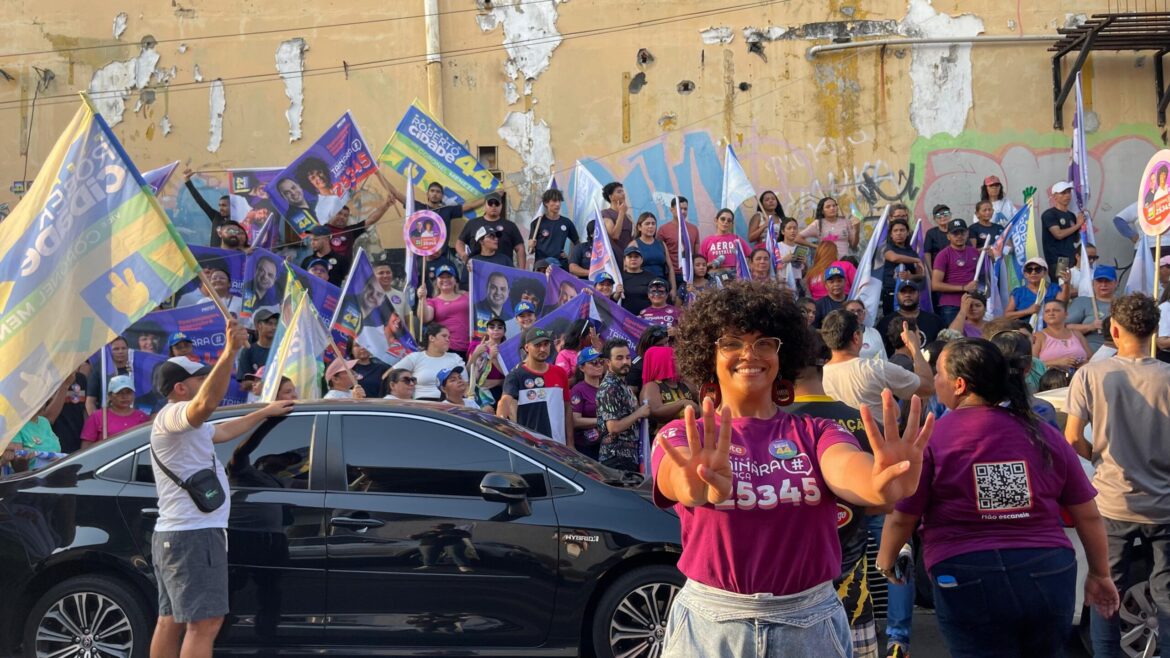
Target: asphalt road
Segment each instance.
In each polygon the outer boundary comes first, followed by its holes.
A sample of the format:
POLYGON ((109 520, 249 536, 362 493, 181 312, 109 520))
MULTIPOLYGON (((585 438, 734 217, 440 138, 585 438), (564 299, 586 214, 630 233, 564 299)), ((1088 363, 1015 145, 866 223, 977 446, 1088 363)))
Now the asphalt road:
MULTIPOLYGON (((919 607, 915 609, 913 618, 911 652, 912 658, 949 658, 950 654, 947 650, 934 614, 932 610, 919 607)), ((1082 647, 1077 639, 1073 638, 1069 643, 1066 658, 1090 658, 1090 654, 1082 647)))

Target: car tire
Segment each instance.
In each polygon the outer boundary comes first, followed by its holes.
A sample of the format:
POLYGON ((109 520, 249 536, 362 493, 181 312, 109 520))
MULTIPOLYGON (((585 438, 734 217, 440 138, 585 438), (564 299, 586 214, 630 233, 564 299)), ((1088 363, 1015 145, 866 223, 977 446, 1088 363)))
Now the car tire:
POLYGON ((140 597, 125 584, 108 576, 93 575, 71 578, 51 588, 33 606, 26 621, 23 637, 23 655, 27 658, 37 658, 58 654, 71 645, 77 648, 76 653, 68 652, 62 655, 94 656, 125 655, 131 658, 145 658, 148 654, 151 635, 147 610, 140 597), (86 647, 99 651, 86 654, 86 647))
POLYGON ((656 658, 660 656, 665 638, 667 615, 675 597, 686 580, 674 566, 655 565, 637 568, 623 575, 610 584, 598 601, 592 615, 592 644, 596 658, 613 658, 619 655, 641 658, 656 658))

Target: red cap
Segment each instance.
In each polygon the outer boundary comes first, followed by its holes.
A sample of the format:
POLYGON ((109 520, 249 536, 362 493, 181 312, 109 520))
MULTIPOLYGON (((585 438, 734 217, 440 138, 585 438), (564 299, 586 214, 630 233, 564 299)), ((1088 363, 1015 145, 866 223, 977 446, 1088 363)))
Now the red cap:
POLYGON ((1001 184, 1000 178, 994 175, 990 175, 985 178, 983 182, 984 186, 989 186, 995 184, 1001 184))

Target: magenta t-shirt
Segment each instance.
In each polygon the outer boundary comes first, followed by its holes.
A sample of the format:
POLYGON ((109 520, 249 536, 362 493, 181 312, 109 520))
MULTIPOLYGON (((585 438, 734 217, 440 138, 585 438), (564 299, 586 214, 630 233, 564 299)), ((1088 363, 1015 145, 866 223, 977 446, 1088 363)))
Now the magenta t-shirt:
POLYGON ((450 334, 449 350, 467 353, 470 337, 469 296, 464 292, 457 299, 450 301, 444 300, 438 297, 431 297, 426 300, 427 305, 435 309, 434 316, 434 321, 447 328, 450 334))
MULTIPOLYGON (((573 386, 570 392, 570 403, 573 412, 581 414, 585 418, 596 418, 597 414, 596 399, 598 388, 593 386, 586 381, 582 380, 573 386)), ((574 441, 577 446, 596 444, 600 437, 599 430, 595 426, 585 429, 574 429, 574 441)))
MULTIPOLYGON (((666 500, 655 485, 654 498, 659 507, 673 506, 680 517, 683 551, 677 566, 689 579, 733 593, 786 595, 800 592, 831 580, 840 575, 841 550, 837 534, 837 500, 824 481, 819 464, 825 449, 842 442, 858 447, 857 440, 834 421, 787 414, 781 410, 770 419, 734 418, 730 456, 733 474, 732 497, 724 503, 691 508, 666 500)), ((673 420, 658 433, 675 446, 687 446, 684 420, 673 420)), ((665 453, 659 447, 652 451, 652 465, 655 475, 665 453)))
POLYGON ((896 504, 897 511, 922 517, 922 535, 926 569, 954 556, 993 549, 1071 547, 1060 518, 1060 507, 1082 504, 1097 496, 1072 448, 1057 430, 1042 422, 1037 427, 1051 455, 1051 464, 1029 437, 1025 426, 1006 410, 998 407, 970 407, 955 409, 938 420, 924 455, 923 470, 916 494, 896 504))
MULTIPOLYGON (((140 410, 134 408, 129 415, 123 416, 113 413, 108 413, 107 427, 109 436, 115 436, 124 431, 142 424, 150 422, 150 417, 140 410)), ((87 417, 80 434, 81 440, 89 442, 96 442, 105 438, 102 433, 103 425, 103 411, 99 410, 87 417)))
MULTIPOLYGON (((967 246, 958 250, 949 245, 933 259, 933 269, 944 272, 943 282, 954 285, 964 285, 974 280, 977 262, 980 252, 978 248, 967 246)), ((939 294, 939 306, 961 306, 962 293, 943 292, 939 294)))
POLYGON ((639 316, 650 323, 669 328, 677 325, 682 312, 676 307, 672 305, 666 305, 662 307, 655 307, 651 306, 644 309, 639 313, 639 316))
POLYGON ((735 234, 726 234, 722 235, 711 235, 704 239, 698 252, 707 259, 710 267, 715 268, 734 268, 736 264, 736 243, 742 247, 745 259, 750 255, 751 249, 749 244, 742 238, 735 234), (714 265, 713 261, 720 256, 724 256, 723 261, 718 265, 714 265))

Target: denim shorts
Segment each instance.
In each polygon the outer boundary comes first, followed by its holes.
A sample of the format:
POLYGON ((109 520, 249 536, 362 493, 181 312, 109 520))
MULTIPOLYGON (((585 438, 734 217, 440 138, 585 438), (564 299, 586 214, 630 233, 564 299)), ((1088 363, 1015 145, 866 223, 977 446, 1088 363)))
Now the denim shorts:
POLYGON ((853 654, 850 627, 843 607, 831 583, 827 582, 797 594, 777 596, 767 594, 743 595, 729 592, 688 580, 675 599, 669 615, 662 658, 721 658, 732 656, 739 658, 851 658, 853 654))
POLYGON ((152 559, 159 592, 159 616, 172 616, 177 623, 186 623, 224 616, 229 610, 228 591, 228 564, 226 530, 221 527, 191 530, 155 532, 152 539, 152 559))

